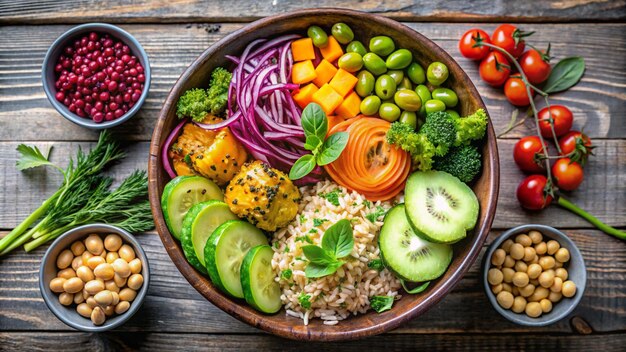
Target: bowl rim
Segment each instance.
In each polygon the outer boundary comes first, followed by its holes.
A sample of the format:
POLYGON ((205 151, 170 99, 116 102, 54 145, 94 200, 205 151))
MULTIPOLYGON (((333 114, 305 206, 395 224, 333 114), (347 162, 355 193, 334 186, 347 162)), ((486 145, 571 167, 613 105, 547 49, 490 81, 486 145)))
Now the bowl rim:
MULTIPOLYGON (((135 315, 142 305, 148 291, 150 282, 150 273, 148 257, 137 239, 131 234, 125 230, 116 226, 102 223, 94 223, 76 227, 67 231, 57 238, 47 249, 41 261, 39 273, 39 283, 40 293, 46 305, 53 314, 61 321, 67 325, 75 329, 86 332, 101 332, 114 329, 122 325, 135 315), (66 238, 78 233, 93 228, 93 232, 101 235, 107 232, 114 233, 120 235, 125 241, 130 243, 135 251, 139 253, 142 258, 142 263, 144 282, 136 297, 133 301, 128 311, 119 316, 119 319, 109 324, 105 323, 99 326, 93 325, 89 319, 85 318, 85 324, 81 325, 67 319, 50 301, 51 294, 56 296, 56 293, 50 291, 48 286, 44 281, 46 263, 51 260, 52 252, 55 248, 59 247, 61 242, 66 238)), ((74 315, 79 313, 72 312, 74 315)))
POLYGON ((147 98, 151 82, 151 70, 149 57, 140 43, 134 36, 120 27, 106 23, 94 22, 79 25, 71 28, 59 36, 50 46, 47 51, 42 64, 41 76, 43 88, 47 98, 52 105, 63 117, 77 125, 94 130, 100 130, 115 127, 127 121, 138 112, 147 98), (81 117, 73 113, 65 106, 56 100, 54 91, 54 84, 48 82, 47 77, 48 66, 50 61, 56 59, 56 57, 52 57, 53 53, 58 47, 62 46, 71 38, 87 31, 109 31, 119 40, 128 45, 129 42, 136 47, 138 52, 135 54, 140 60, 144 68, 145 81, 141 96, 135 105, 125 114, 119 118, 114 120, 97 123, 87 118, 81 117))
MULTIPOLYGON (((482 265, 483 287, 490 303, 499 314, 508 320, 514 323, 525 326, 541 327, 553 324, 561 320, 570 314, 578 305, 583 296, 586 285, 587 278, 586 265, 582 254, 576 245, 574 241, 561 231, 551 226, 539 224, 525 224, 510 229, 499 235, 489 246, 484 256, 482 265), (532 230, 537 230, 549 237, 553 238, 560 243, 566 243, 570 252, 570 258, 579 258, 582 265, 581 269, 582 277, 576 284, 577 290, 575 296, 567 301, 568 307, 560 313, 552 316, 547 315, 543 315, 533 321, 528 321, 518 318, 519 314, 503 308, 497 303, 496 297, 492 292, 487 277, 491 264, 489 259, 502 243, 513 236, 521 233, 525 233, 532 230)), ((562 301, 557 304, 562 304, 562 301)))
POLYGON ((499 190, 499 161, 495 134, 491 120, 489 121, 487 131, 488 137, 486 142, 488 152, 484 156, 491 161, 491 168, 487 171, 491 180, 486 193, 487 201, 484 220, 478 224, 474 230, 474 240, 469 246, 468 254, 460 261, 458 270, 453 274, 418 305, 410 308, 400 314, 392 316, 384 322, 364 328, 345 330, 321 331, 308 329, 302 330, 283 328, 271 322, 263 313, 250 313, 241 303, 232 303, 231 299, 217 290, 202 284, 201 274, 179 259, 183 258, 177 243, 169 231, 162 217, 162 209, 160 205, 161 196, 157 187, 156 179, 160 168, 158 161, 161 146, 159 142, 167 116, 167 112, 172 104, 171 99, 172 94, 180 90, 186 80, 192 76, 192 69, 222 50, 226 43, 236 39, 244 33, 273 23, 306 16, 317 16, 322 13, 326 15, 347 16, 377 23, 394 29, 410 37, 418 37, 429 49, 445 59, 461 73, 458 79, 464 82, 469 95, 475 98, 479 107, 487 110, 474 84, 456 61, 443 49, 422 34, 392 19, 382 16, 359 11, 339 8, 322 8, 291 11, 259 19, 224 37, 209 47, 183 72, 170 91, 160 112, 152 137, 150 150, 148 172, 152 180, 149 184, 149 197, 157 231, 169 256, 183 276, 203 297, 226 313, 250 325, 279 336, 297 340, 328 341, 351 340, 375 335, 394 329, 425 312, 438 302, 458 284, 461 279, 469 270, 481 251, 494 219, 499 190))

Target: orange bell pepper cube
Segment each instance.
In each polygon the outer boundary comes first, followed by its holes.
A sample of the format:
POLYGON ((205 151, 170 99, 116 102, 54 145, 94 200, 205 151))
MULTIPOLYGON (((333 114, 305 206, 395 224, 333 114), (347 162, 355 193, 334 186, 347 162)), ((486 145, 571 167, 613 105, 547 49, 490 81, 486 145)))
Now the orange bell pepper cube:
POLYGON ((344 54, 343 50, 341 46, 333 36, 328 36, 328 45, 324 48, 320 48, 320 51, 324 59, 330 62, 334 62, 336 60, 344 54))
POLYGON ((296 84, 302 84, 307 83, 315 79, 317 76, 315 69, 311 60, 307 60, 300 62, 294 63, 292 69, 292 82, 296 84))
POLYGON ((339 68, 337 72, 329 84, 336 92, 340 94, 344 97, 353 90, 358 80, 358 78, 347 71, 339 68))
POLYGON ((303 87, 297 92, 293 96, 294 101, 303 109, 312 101, 312 97, 314 93, 318 91, 318 87, 313 83, 309 83, 309 84, 303 87))
POLYGON ((318 65, 315 70, 317 74, 317 78, 313 79, 313 83, 319 87, 320 87, 329 82, 333 78, 336 73, 338 69, 331 63, 324 58, 318 65))
POLYGON ((312 101, 320 105, 327 116, 332 115, 335 109, 340 106, 343 100, 342 96, 338 93, 328 84, 324 84, 321 88, 312 95, 312 101))
POLYGON ((343 117, 336 115, 329 115, 331 116, 327 116, 328 122, 328 131, 327 137, 330 133, 330 131, 333 127, 342 122, 345 120, 343 117))
POLYGON ((312 40, 311 38, 303 38, 293 41, 291 44, 291 48, 294 61, 296 62, 315 59, 315 53, 312 40))
POLYGON ((360 112, 360 107, 361 99, 355 91, 352 91, 344 100, 342 103, 335 111, 336 114, 344 118, 351 118, 357 116, 360 112))

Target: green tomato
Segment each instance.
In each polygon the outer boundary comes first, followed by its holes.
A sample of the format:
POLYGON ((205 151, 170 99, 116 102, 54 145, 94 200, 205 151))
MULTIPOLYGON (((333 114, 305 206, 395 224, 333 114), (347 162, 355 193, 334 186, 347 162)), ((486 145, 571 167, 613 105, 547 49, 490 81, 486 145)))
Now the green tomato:
POLYGON ((373 92, 376 79, 369 71, 363 70, 356 75, 358 80, 355 86, 355 90, 359 96, 363 97, 367 97, 373 92))
POLYGON ((448 69, 446 65, 440 62, 433 62, 428 66, 427 70, 427 74, 426 74, 428 82, 435 86, 439 86, 444 83, 447 79, 449 75, 448 69))
POLYGON ((422 103, 421 99, 416 92, 406 89, 398 90, 394 95, 394 101, 397 106, 406 111, 413 112, 418 111, 421 107, 422 103))
POLYGON ((399 120, 402 124, 403 123, 407 124, 411 126, 415 129, 417 128, 417 116, 415 112, 405 111, 403 111, 400 116, 399 120))
POLYGON ((445 111, 446 107, 444 103, 442 101, 434 99, 432 99, 425 102, 425 110, 426 114, 439 111, 445 111))
POLYGON ((319 48, 325 48, 328 44, 328 37, 326 33, 321 27, 317 26, 310 26, 307 31, 307 34, 309 38, 311 38, 314 45, 319 48))
POLYGON ((369 50, 374 53, 381 56, 386 56, 392 53, 395 49, 395 45, 393 41, 390 37, 386 36, 377 36, 370 39, 369 45, 369 50))
POLYGON ((416 62, 413 62, 407 69, 407 75, 411 80, 414 84, 421 84, 425 82, 426 80, 426 75, 424 70, 422 66, 416 62))
POLYGON ((393 97, 396 91, 396 84, 391 76, 385 74, 380 76, 376 81, 375 86, 375 92, 380 98, 384 100, 393 97))
POLYGON ((379 97, 374 95, 373 96, 369 96, 363 99, 360 104, 360 110, 362 114, 368 116, 372 116, 377 114, 381 105, 381 101, 379 97))
POLYGON ((422 103, 423 102, 422 106, 419 111, 419 115, 423 117, 426 115, 425 105, 425 101, 426 102, 432 99, 432 97, 430 91, 426 85, 419 84, 415 89, 415 91, 421 99, 422 103))
POLYGON ((393 78, 396 83, 396 85, 400 85, 404 77, 404 72, 401 70, 389 70, 391 71, 387 71, 387 74, 393 78))
POLYGON ((388 71, 384 60, 374 53, 368 53, 363 56, 363 60, 365 68, 373 74, 373 75, 378 76, 388 71))
POLYGON ((396 105, 392 103, 384 103, 380 105, 379 112, 378 112, 380 117, 385 120, 392 122, 396 121, 400 116, 401 112, 400 108, 396 105))
POLYGON ((351 42, 354 38, 354 34, 351 28, 347 24, 343 23, 337 23, 332 26, 331 32, 337 41, 342 44, 347 44, 351 42))
POLYGON ((405 49, 400 49, 390 54, 386 61, 386 66, 390 69, 403 69, 407 67, 411 63, 413 59, 413 55, 409 50, 405 49))
POLYGON ((444 111, 449 114, 451 117, 456 118, 460 118, 460 116, 458 112, 454 110, 450 109, 444 111))
POLYGON ((363 66, 363 59, 360 54, 353 52, 343 54, 338 60, 338 66, 343 69, 347 71, 352 73, 360 70, 363 66))
POLYGON ((458 102, 458 98, 456 93, 452 90, 448 88, 436 88, 431 92, 433 99, 441 100, 445 104, 447 108, 452 108, 457 106, 458 102))
POLYGON ((364 56, 367 54, 367 50, 363 44, 359 41, 353 41, 348 44, 346 48, 346 52, 353 52, 357 53, 362 56, 364 56))
POLYGON ((413 87, 411 82, 409 78, 405 76, 398 86, 398 90, 402 89, 406 89, 413 90, 413 87))

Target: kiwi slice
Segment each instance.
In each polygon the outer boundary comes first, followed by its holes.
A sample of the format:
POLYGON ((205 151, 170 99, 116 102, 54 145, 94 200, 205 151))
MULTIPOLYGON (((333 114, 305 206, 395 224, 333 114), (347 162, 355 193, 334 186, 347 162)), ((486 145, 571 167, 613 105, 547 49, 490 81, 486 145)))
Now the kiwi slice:
POLYGON ((406 210, 408 218, 416 233, 429 241, 441 243, 454 243, 466 237, 466 231, 474 228, 478 217, 479 206, 477 198, 473 191, 464 183, 454 176, 442 171, 414 172, 407 180, 405 191, 406 210))
POLYGON ((379 246, 382 258, 387 268, 400 278, 407 281, 420 282, 432 280, 442 275, 450 264, 453 252, 451 245, 427 242, 415 233, 407 218, 404 203, 391 208, 385 217, 383 226, 379 236, 379 246))

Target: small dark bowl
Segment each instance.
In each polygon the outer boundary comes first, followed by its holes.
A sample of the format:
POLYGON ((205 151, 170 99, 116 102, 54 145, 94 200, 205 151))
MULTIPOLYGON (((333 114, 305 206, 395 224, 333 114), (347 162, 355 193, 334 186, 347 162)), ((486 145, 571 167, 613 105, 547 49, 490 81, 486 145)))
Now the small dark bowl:
POLYGON ((74 27, 69 30, 56 39, 47 52, 42 67, 42 79, 44 90, 48 99, 55 109, 67 119, 76 124, 87 128, 97 130, 109 128, 119 125, 128 120, 139 111, 147 97, 149 91, 151 79, 151 71, 148 56, 138 41, 130 34, 124 30, 116 26, 103 23, 89 23, 74 27), (144 69, 145 80, 143 90, 139 99, 133 107, 125 114, 119 118, 109 121, 95 122, 91 119, 86 117, 81 117, 73 113, 63 104, 56 100, 55 75, 54 69, 57 60, 65 46, 77 38, 91 32, 106 33, 128 45, 132 52, 139 60, 144 69))
POLYGON ((140 308, 147 293, 150 279, 149 263, 146 255, 138 241, 131 234, 120 228, 105 224, 91 224, 75 228, 63 234, 52 243, 42 258, 39 276, 39 287, 45 303, 56 317, 70 327, 87 332, 101 332, 113 329, 123 324, 133 316, 140 308), (93 324, 91 320, 82 316, 77 313, 75 304, 64 306, 60 304, 57 293, 52 292, 49 287, 49 282, 57 275, 56 259, 59 253, 70 246, 75 241, 81 239, 92 233, 100 235, 114 233, 122 237, 123 241, 133 247, 137 258, 142 262, 142 274, 144 281, 135 298, 131 303, 130 308, 125 313, 107 318, 103 325, 97 326, 93 324))
POLYGON ((510 229, 493 241, 483 259, 483 281, 486 294, 494 309, 504 317, 510 321, 520 325, 540 327, 552 324, 564 318, 574 310, 579 303, 583 295, 586 284, 586 269, 583 257, 573 241, 566 235, 562 232, 550 226, 535 224, 527 224, 510 229), (491 291, 490 285, 487 278, 487 274, 491 266, 491 257, 504 241, 517 235, 523 233, 527 233, 535 229, 543 234, 544 238, 556 240, 562 248, 566 248, 570 253, 570 260, 567 266, 568 276, 568 280, 572 280, 576 285, 576 294, 570 298, 564 298, 553 305, 553 309, 548 313, 543 314, 539 317, 535 318, 530 317, 523 313, 516 313, 510 310, 502 308, 497 302, 496 297, 491 291))

